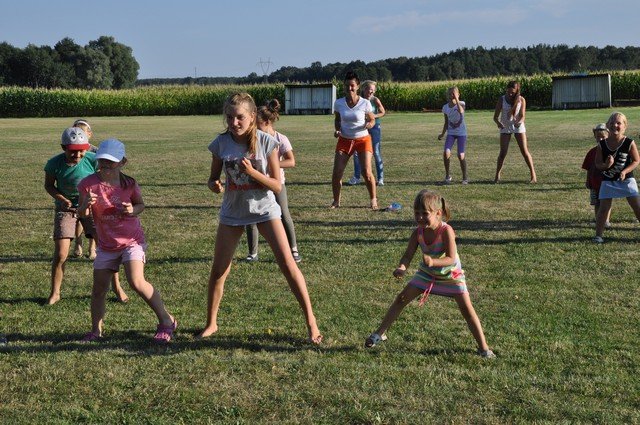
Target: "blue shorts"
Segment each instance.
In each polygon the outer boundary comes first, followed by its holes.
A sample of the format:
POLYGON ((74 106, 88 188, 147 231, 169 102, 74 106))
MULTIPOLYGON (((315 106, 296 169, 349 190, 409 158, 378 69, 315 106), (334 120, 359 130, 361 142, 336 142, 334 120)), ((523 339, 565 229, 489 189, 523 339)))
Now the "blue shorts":
POLYGON ((466 146, 467 136, 447 135, 445 142, 444 149, 446 151, 451 151, 456 140, 457 140, 457 146, 458 154, 464 154, 466 146))

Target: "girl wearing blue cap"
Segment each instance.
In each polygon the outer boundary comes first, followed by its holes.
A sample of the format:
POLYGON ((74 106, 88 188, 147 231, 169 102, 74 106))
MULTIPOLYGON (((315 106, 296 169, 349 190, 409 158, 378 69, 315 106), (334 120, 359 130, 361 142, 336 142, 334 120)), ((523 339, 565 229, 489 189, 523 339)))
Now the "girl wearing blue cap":
POLYGON ((112 274, 123 264, 128 281, 132 287, 153 310, 159 321, 154 340, 161 343, 170 342, 177 325, 176 320, 166 310, 159 292, 145 279, 144 270, 146 243, 143 230, 138 216, 145 208, 140 189, 136 181, 121 171, 126 162, 124 144, 117 139, 108 139, 101 143, 96 154, 98 165, 97 172, 83 179, 78 186, 80 197, 78 212, 81 217, 92 215, 95 223, 97 240, 97 255, 94 261, 94 277, 91 301, 91 310, 92 330, 82 339, 85 343, 99 340, 102 336, 103 320, 105 313, 105 300, 112 274))

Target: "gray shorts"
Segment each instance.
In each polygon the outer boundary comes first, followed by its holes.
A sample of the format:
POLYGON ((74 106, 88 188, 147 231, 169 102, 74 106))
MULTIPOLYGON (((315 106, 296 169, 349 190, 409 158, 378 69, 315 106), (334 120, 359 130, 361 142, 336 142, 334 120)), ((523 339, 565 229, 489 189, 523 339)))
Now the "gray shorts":
POLYGON ((82 224, 85 234, 88 238, 92 238, 95 233, 95 229, 92 217, 91 216, 84 218, 78 217, 77 213, 72 211, 65 211, 55 210, 53 238, 54 240, 63 239, 75 239, 75 232, 78 221, 82 224))

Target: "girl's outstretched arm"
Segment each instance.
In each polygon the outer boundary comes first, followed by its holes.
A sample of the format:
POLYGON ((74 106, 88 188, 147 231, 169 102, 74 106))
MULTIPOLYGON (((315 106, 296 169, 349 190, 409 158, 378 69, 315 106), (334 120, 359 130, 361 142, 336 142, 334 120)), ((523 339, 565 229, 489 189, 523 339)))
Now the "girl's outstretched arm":
POLYGON ((273 149, 267 158, 268 168, 268 175, 263 174, 254 168, 253 167, 249 159, 245 158, 241 161, 244 168, 244 172, 254 179, 263 186, 269 190, 277 194, 281 191, 282 185, 280 179, 280 165, 278 149, 273 149))
POLYGON ((394 270, 393 275, 394 277, 399 278, 403 277, 405 274, 407 269, 411 262, 416 251, 418 246, 418 242, 417 229, 414 229, 411 235, 405 252, 400 260, 398 267, 394 270))

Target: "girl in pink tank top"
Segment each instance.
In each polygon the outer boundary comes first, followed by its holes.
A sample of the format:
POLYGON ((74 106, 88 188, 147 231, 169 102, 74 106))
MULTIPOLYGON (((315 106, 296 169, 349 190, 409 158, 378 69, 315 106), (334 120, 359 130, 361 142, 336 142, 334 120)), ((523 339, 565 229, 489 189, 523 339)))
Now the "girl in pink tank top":
POLYGON ((421 295, 420 305, 423 305, 430 293, 454 298, 478 346, 477 353, 482 357, 491 358, 496 356, 487 345, 480 321, 472 305, 466 286, 464 274, 458 257, 454 229, 443 221, 443 217, 448 221, 450 213, 443 198, 430 190, 421 190, 414 200, 414 211, 417 227, 412 233, 406 250, 393 274, 397 278, 401 278, 406 274, 407 268, 419 247, 422 252, 422 260, 417 272, 412 279, 399 294, 389 308, 378 329, 365 340, 365 347, 370 348, 387 339, 385 333, 409 303, 421 295))

